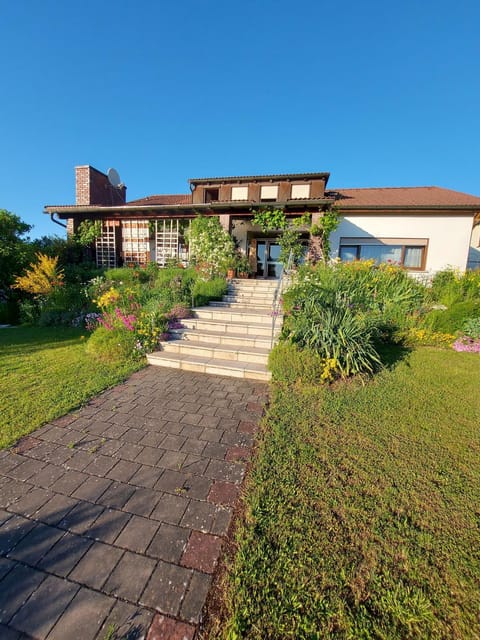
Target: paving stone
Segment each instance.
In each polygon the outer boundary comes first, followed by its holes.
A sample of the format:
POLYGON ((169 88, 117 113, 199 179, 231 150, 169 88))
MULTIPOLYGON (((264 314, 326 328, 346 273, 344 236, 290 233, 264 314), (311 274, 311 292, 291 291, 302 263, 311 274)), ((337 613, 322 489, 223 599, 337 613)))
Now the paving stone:
POLYGON ((179 563, 186 545, 189 538, 190 530, 170 524, 162 523, 152 540, 147 551, 147 555, 169 562, 179 563))
POLYGON ((79 502, 60 522, 58 526, 64 529, 72 531, 78 534, 83 534, 88 531, 93 522, 96 520, 103 511, 103 507, 85 502, 79 502))
POLYGON ((144 553, 158 529, 158 523, 139 516, 133 515, 120 534, 115 541, 115 545, 139 553, 144 553))
POLYGON ((87 551, 94 542, 83 537, 66 532, 42 559, 38 564, 38 567, 48 572, 62 577, 66 577, 81 558, 87 551))
POLYGON ((207 426, 202 432, 199 439, 209 442, 219 442, 224 432, 220 429, 208 428, 207 426))
POLYGON ((128 416, 118 414, 112 417, 112 421, 115 424, 112 424, 104 431, 103 436, 107 438, 114 439, 119 439, 129 429, 123 424, 128 420, 128 416))
POLYGON ((157 483, 165 470, 159 469, 153 467, 142 465, 134 475, 130 478, 129 482, 133 485, 152 489, 157 483))
POLYGON ((212 581, 211 576, 194 571, 192 577, 188 590, 181 605, 180 616, 183 619, 191 623, 196 624, 200 623, 203 608, 205 604, 212 581))
POLYGON ((226 454, 225 459, 230 462, 235 462, 239 461, 241 462, 245 462, 249 460, 251 456, 251 450, 249 447, 239 446, 235 446, 228 449, 226 454))
POLYGON ((166 411, 162 417, 163 417, 163 419, 169 422, 180 422, 183 418, 185 416, 185 412, 171 409, 166 411))
POLYGON ((75 596, 61 616, 53 629, 48 636, 47 640, 70 640, 81 637, 81 640, 94 640, 102 626, 105 619, 109 614, 113 607, 116 601, 112 598, 103 594, 88 589, 82 588, 77 592, 75 596))
POLYGON ((210 442, 206 444, 203 452, 203 456, 207 458, 219 459, 222 460, 224 459, 228 449, 227 445, 219 442, 210 442))
MULTIPOLYGON (((49 442, 45 442, 41 441, 41 443, 33 449, 29 451, 29 457, 41 460, 50 461, 50 457, 53 452, 58 448, 55 444, 49 442)), ((38 430, 34 433, 38 434, 38 430)))
POLYGON ((146 446, 143 450, 137 457, 135 461, 144 465, 149 465, 154 466, 158 463, 160 459, 165 453, 164 449, 153 448, 155 447, 146 446))
POLYGON ((46 489, 50 487, 58 480, 64 475, 64 468, 51 464, 47 464, 42 470, 35 474, 34 481, 35 485, 46 489))
POLYGON ((111 543, 116 539, 131 517, 131 515, 118 510, 106 508, 90 526, 86 532, 87 536, 95 540, 99 540, 106 543, 111 543))
POLYGON ((46 574, 26 566, 19 564, 15 565, 0 583, 0 623, 6 624, 23 604, 38 587, 46 577, 46 574))
POLYGON ((158 448, 165 437, 165 434, 162 433, 152 432, 145 433, 139 444, 143 446, 147 446, 151 447, 158 448))
POLYGON ((49 429, 40 434, 38 432, 37 435, 40 435, 41 439, 46 440, 52 442, 57 442, 61 439, 65 432, 63 428, 52 425, 49 429))
POLYGON ((187 438, 181 448, 181 452, 189 454, 201 455, 206 445, 206 442, 199 440, 195 438, 187 438))
POLYGON ((151 514, 150 517, 156 520, 172 524, 178 524, 182 518, 186 510, 189 503, 188 499, 180 495, 164 494, 159 501, 156 507, 151 514))
POLYGON ((14 548, 9 551, 8 555, 9 557, 33 566, 37 565, 42 558, 63 535, 64 532, 56 528, 41 523, 37 523, 27 534, 24 538, 16 544, 14 548))
POLYGON ((177 471, 167 469, 161 476, 155 486, 155 489, 171 493, 176 493, 179 491, 181 491, 185 482, 189 478, 188 474, 177 471))
POLYGON ((105 640, 112 627, 114 630, 110 640, 140 640, 145 639, 152 620, 153 614, 148 610, 122 601, 116 600, 113 608, 107 617, 97 636, 97 640, 105 640))
POLYGON ((193 640, 196 629, 195 627, 180 621, 161 615, 156 615, 150 628, 147 638, 147 640, 193 640))
POLYGON ((232 506, 235 504, 239 494, 239 486, 233 483, 222 481, 217 481, 212 484, 208 497, 208 501, 217 504, 232 506))
POLYGON ((156 566, 156 561, 137 554, 126 551, 104 586, 106 592, 134 603, 139 602, 140 596, 144 590, 156 566))
POLYGON ((81 485, 88 477, 87 475, 81 472, 76 471, 72 469, 69 469, 57 480, 50 487, 53 491, 67 495, 71 495, 74 491, 80 487, 81 485))
POLYGON ((205 534, 197 531, 192 531, 187 543, 181 562, 183 566, 211 574, 214 570, 218 560, 222 546, 222 542, 221 538, 209 534, 205 534))
POLYGON ((0 624, 0 638, 3 640, 28 640, 27 636, 21 632, 17 631, 10 627, 0 624))
POLYGON ((190 474, 202 475, 207 467, 209 462, 208 458, 202 458, 198 456, 192 454, 188 454, 181 468, 183 472, 190 474))
POLYGON ((191 412, 193 413, 187 413, 183 416, 182 421, 183 424, 192 425, 198 425, 202 418, 202 415, 197 413, 191 412))
POLYGON ((150 514, 156 506, 162 495, 161 492, 145 488, 136 488, 132 496, 123 507, 123 510, 133 513, 140 516, 149 517, 150 514))
POLYGON ((247 433, 233 432, 225 431, 222 437, 222 443, 231 446, 253 446, 254 440, 253 436, 251 434, 247 433))
POLYGON ((16 502, 20 498, 34 489, 32 485, 8 478, 4 478, 1 488, 0 495, 0 508, 8 507, 16 502))
POLYGON ((256 422, 248 421, 241 421, 239 425, 238 429, 241 433, 245 433, 254 434, 258 431, 258 426, 256 422))
POLYGON ((181 603, 190 581, 192 571, 183 567, 164 562, 160 560, 147 585, 141 597, 141 603, 163 613, 175 616, 179 613, 181 603))
POLYGON ((118 462, 115 460, 116 463, 114 467, 106 473, 107 477, 108 477, 121 482, 128 482, 131 478, 140 468, 140 464, 126 460, 119 459, 118 462))
POLYGON ((121 509, 135 491, 134 487, 121 482, 114 482, 99 499, 99 503, 111 508, 121 509))
POLYGON ((205 500, 208 495, 213 481, 200 475, 193 475, 188 479, 186 480, 183 487, 184 491, 183 495, 199 500, 205 500))
POLYGON ((62 579, 49 575, 45 579, 23 606, 17 612, 11 621, 11 626, 35 637, 44 639, 55 624, 58 619, 78 591, 79 587, 62 579))
POLYGON ((121 446, 122 443, 119 440, 107 439, 98 450, 98 453, 104 455, 111 456, 115 455, 118 450, 121 446))
POLYGON ((78 499, 94 502, 109 488, 113 481, 105 478, 94 476, 89 476, 76 491, 73 492, 72 497, 78 499))
POLYGON ((78 471, 82 471, 91 463, 92 459, 92 455, 86 451, 80 450, 76 450, 68 460, 68 461, 65 465, 67 469, 72 469, 78 471))
POLYGON ((180 434, 181 435, 189 438, 198 439, 204 428, 202 427, 195 426, 191 425, 183 425, 180 434))
POLYGON ((121 549, 108 545, 96 541, 87 551, 69 575, 69 579, 99 590, 103 587, 105 583, 115 568, 124 553, 121 549))
POLYGON ((172 470, 176 470, 180 469, 182 465, 186 458, 186 454, 182 453, 178 451, 167 451, 163 455, 158 464, 161 467, 172 470))
POLYGON ((191 500, 180 523, 182 526, 207 533, 209 533, 214 522, 217 511, 217 507, 214 505, 207 502, 203 502, 191 500))
POLYGON ((130 443, 124 443, 119 449, 115 455, 119 457, 127 460, 134 461, 137 456, 143 451, 143 447, 136 444, 130 443))
POLYGON ((5 555, 19 543, 35 526, 35 522, 31 520, 27 519, 20 515, 14 515, 6 521, 4 523, 0 528, 0 554, 5 555))
POLYGON ((66 463, 70 459, 74 453, 74 451, 66 446, 59 446, 49 455, 48 461, 53 463, 57 465, 62 465, 66 463))
POLYGON ((134 443, 135 444, 139 442, 143 437, 144 436, 144 432, 142 430, 134 428, 129 428, 122 436, 122 440, 126 442, 134 443))
POLYGON ((232 517, 232 510, 227 507, 219 507, 217 511, 214 524, 212 525, 211 532, 212 534, 220 536, 226 536, 228 532, 230 525, 232 517))
POLYGON ((116 464, 116 460, 108 456, 102 455, 96 455, 92 461, 84 470, 85 473, 91 474, 104 477, 112 468, 116 464))
POLYGON ((28 458, 24 458, 24 460, 21 464, 17 465, 12 469, 8 473, 9 476, 17 480, 24 481, 28 480, 33 476, 38 473, 46 466, 46 462, 28 458))
POLYGON ((162 442, 162 448, 170 451, 174 451, 179 452, 185 442, 185 437, 171 434, 166 436, 162 442))
POLYGON ((27 517, 31 517, 52 497, 52 493, 40 488, 34 488, 25 495, 21 496, 18 500, 9 505, 9 510, 27 517))
POLYGON ((15 565, 16 567, 16 562, 12 560, 2 557, 0 557, 0 582, 15 565))
POLYGON ((202 426, 207 426, 214 427, 218 425, 219 419, 215 419, 216 406, 210 405, 197 405, 197 413, 203 416, 199 424, 202 426), (203 419, 206 418, 206 420, 203 419), (212 418, 212 420, 209 419, 212 418))
POLYGON ((90 455, 91 461, 96 456, 98 451, 103 445, 104 439, 94 434, 87 433, 75 446, 75 450, 82 450, 90 455))
POLYGON ((209 464, 205 472, 205 475, 215 480, 221 480, 229 482, 240 483, 244 476, 246 466, 240 463, 236 463, 212 459, 209 464))

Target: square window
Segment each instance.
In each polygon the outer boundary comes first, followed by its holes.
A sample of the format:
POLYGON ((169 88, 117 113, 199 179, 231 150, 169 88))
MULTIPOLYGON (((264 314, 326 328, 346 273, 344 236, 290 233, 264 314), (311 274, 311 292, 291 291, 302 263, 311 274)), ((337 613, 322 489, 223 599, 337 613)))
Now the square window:
POLYGON ((310 198, 310 184, 293 184, 291 188, 291 198, 295 199, 310 198))
POLYGON ((262 185, 261 188, 260 197, 261 201, 273 201, 277 200, 278 196, 278 185, 262 185))
POLYGON ((231 190, 231 199, 232 201, 237 200, 243 201, 248 200, 248 186, 233 186, 231 190))

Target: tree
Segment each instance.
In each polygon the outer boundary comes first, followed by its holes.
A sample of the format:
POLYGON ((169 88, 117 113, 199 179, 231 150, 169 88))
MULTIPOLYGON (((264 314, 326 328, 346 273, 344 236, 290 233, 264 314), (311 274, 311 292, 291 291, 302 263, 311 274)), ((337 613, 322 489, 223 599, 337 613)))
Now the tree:
POLYGON ((32 226, 22 221, 19 216, 4 209, 0 209, 0 290, 7 291, 13 282, 15 278, 28 264, 32 256, 32 251, 28 237, 24 237, 32 228, 32 226))

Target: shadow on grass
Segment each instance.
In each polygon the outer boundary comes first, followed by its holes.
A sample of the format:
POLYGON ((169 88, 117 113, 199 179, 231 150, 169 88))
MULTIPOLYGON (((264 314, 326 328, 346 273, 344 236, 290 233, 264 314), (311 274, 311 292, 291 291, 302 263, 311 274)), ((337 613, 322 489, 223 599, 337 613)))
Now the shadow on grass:
POLYGON ((375 345, 383 366, 385 369, 394 369, 397 364, 407 359, 413 349, 410 347, 403 345, 396 345, 380 343, 375 345))

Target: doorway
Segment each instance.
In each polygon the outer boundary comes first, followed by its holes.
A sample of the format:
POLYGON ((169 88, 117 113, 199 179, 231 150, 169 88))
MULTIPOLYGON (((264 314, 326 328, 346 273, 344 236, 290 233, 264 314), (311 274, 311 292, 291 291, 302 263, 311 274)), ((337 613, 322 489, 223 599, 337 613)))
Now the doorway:
POLYGON ((278 279, 281 275, 283 267, 279 260, 281 248, 277 240, 275 239, 257 239, 256 258, 256 273, 258 278, 273 278, 278 279))

